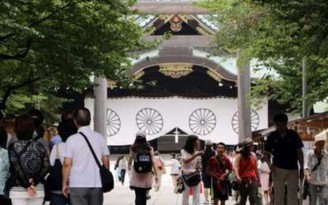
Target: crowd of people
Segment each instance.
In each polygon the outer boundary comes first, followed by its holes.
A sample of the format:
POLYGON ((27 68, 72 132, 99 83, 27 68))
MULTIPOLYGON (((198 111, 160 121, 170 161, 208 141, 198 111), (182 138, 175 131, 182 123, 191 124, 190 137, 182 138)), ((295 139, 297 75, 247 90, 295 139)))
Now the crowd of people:
MULTIPOLYGON (((301 192, 303 183, 308 184, 310 205, 324 205, 328 204, 328 154, 323 150, 326 140, 326 136, 315 136, 314 148, 306 154, 305 161, 302 149, 304 146, 299 135, 294 131, 287 128, 288 118, 286 114, 277 114, 274 118, 276 129, 267 138, 265 145, 264 152, 260 153, 256 153, 253 140, 249 137, 235 147, 235 153, 234 157, 227 155, 225 144, 221 142, 215 145, 209 140, 205 141, 205 150, 200 150, 200 141, 198 137, 194 135, 190 135, 187 140, 180 153, 180 158, 178 161, 174 153, 171 161, 172 167, 171 173, 174 192, 182 194, 182 205, 189 205, 189 197, 192 189, 192 205, 201 205, 200 195, 202 184, 204 188, 204 204, 224 205, 234 191, 237 205, 245 205, 248 200, 250 205, 296 205, 301 204, 302 198, 297 194, 301 192)), ((152 188, 152 184, 149 180, 142 195, 136 194, 136 205, 146 204, 148 190, 152 188), (142 203, 137 202, 142 197, 142 203)), ((158 179, 158 168, 156 172, 152 172, 155 181, 155 189, 157 189, 158 179)), ((135 158, 135 154, 130 157, 129 170, 133 170, 132 166, 132 162, 135 158)), ((155 155, 152 154, 153 162, 155 165, 155 155)), ((145 132, 144 135, 144 143, 149 146, 145 139, 145 132)), ((139 173, 135 173, 134 178, 138 177, 139 173)), ((154 150, 150 147, 151 152, 154 150)))
MULTIPOLYGON (((301 184, 305 181, 309 193, 310 205, 328 205, 328 155, 324 150, 326 138, 319 135, 315 137, 314 148, 303 157, 303 144, 297 132, 287 128, 288 117, 284 114, 278 114, 273 118, 277 129, 268 136, 265 145, 264 152, 259 153, 254 150, 254 143, 250 137, 235 146, 233 157, 227 154, 226 145, 221 142, 215 144, 210 140, 206 140, 204 149, 201 149, 200 138, 195 135, 189 135, 179 154, 173 153, 170 161, 166 162, 161 156, 158 150, 154 150, 147 140, 146 132, 140 131, 136 132, 135 141, 131 146, 129 155, 118 157, 115 164, 116 180, 124 186, 128 172, 129 187, 135 192, 135 205, 145 205, 150 197, 149 190, 153 188, 155 192, 160 191, 161 187, 162 175, 167 173, 166 167, 170 166, 170 174, 172 178, 172 189, 174 193, 182 195, 182 205, 189 205, 189 198, 192 191, 192 205, 207 204, 224 205, 229 198, 234 193, 237 205, 245 205, 248 200, 250 205, 298 205, 300 201, 298 194, 301 184), (205 201, 201 203, 201 190, 203 190, 205 201)), ((16 118, 14 126, 15 135, 11 136, 4 127, 0 127, 0 205, 41 205, 50 200, 50 205, 102 205, 104 200, 101 179, 96 161, 91 150, 93 148, 95 156, 105 168, 109 169, 109 150, 104 136, 90 129, 91 115, 87 108, 79 108, 72 112, 64 113, 58 127, 43 127, 43 114, 37 110, 33 110, 16 118)))

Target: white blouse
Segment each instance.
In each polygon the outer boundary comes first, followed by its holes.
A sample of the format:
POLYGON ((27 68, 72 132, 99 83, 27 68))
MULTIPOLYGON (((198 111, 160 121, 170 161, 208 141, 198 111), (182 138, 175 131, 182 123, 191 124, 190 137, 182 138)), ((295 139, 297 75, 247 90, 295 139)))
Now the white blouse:
POLYGON ((328 185, 328 154, 324 152, 323 151, 323 156, 321 160, 321 164, 318 166, 316 170, 312 172, 312 170, 318 162, 318 159, 314 152, 314 150, 310 150, 309 152, 308 150, 305 160, 305 169, 309 169, 311 178, 312 180, 312 184, 319 185, 328 185))

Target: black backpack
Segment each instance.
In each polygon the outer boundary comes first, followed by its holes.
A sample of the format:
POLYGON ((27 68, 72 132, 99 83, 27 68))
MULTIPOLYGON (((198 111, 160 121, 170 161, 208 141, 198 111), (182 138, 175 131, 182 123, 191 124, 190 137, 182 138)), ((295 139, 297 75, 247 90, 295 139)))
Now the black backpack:
POLYGON ((152 158, 150 152, 150 151, 143 150, 139 150, 136 154, 134 161, 134 168, 137 173, 147 173, 152 171, 152 158))

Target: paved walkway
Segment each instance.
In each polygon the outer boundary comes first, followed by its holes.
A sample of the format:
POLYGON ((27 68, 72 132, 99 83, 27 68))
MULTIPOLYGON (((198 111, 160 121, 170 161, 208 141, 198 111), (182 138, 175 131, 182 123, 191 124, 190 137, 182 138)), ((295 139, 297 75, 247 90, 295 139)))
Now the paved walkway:
MULTIPOLYGON (((167 167, 167 174, 162 176, 162 184, 161 189, 156 193, 153 188, 150 192, 151 199, 147 201, 147 205, 181 205, 182 195, 180 194, 175 194, 173 191, 173 187, 172 182, 170 174, 169 176, 170 167, 167 167)), ((119 182, 115 183, 115 188, 109 193, 105 193, 105 201, 104 205, 134 205, 135 196, 134 191, 129 189, 129 178, 127 173, 126 175, 126 180, 124 186, 119 182)), ((117 156, 111 156, 111 169, 113 169, 117 156)), ((234 205, 235 201, 230 197, 226 204, 227 205, 234 205)), ((169 162, 169 156, 164 156, 165 163, 169 162)), ((205 200, 203 195, 201 195, 201 201, 203 205, 205 200)), ((303 205, 308 205, 308 201, 304 201, 303 205)), ((192 197, 190 197, 190 204, 192 204, 192 197)))

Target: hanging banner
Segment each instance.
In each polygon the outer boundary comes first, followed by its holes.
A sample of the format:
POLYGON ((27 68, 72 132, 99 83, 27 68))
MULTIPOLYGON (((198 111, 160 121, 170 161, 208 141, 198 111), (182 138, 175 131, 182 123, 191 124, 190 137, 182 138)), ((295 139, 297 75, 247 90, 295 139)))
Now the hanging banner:
MULTIPOLYGON (((132 145, 135 139, 135 133, 139 130, 147 132, 147 140, 151 140, 164 135, 176 127, 189 134, 194 134, 198 136, 203 140, 210 139, 215 143, 222 142, 230 145, 238 143, 238 114, 237 99, 233 98, 222 98, 218 97, 212 98, 195 98, 173 97, 153 98, 131 97, 123 98, 111 98, 107 100, 107 110, 105 111, 107 116, 107 139, 108 145, 132 145)), ((252 131, 267 128, 268 124, 268 108, 266 103, 259 109, 252 108, 251 113, 251 119, 252 131)), ((94 99, 85 99, 85 106, 89 109, 94 117, 94 99)))

